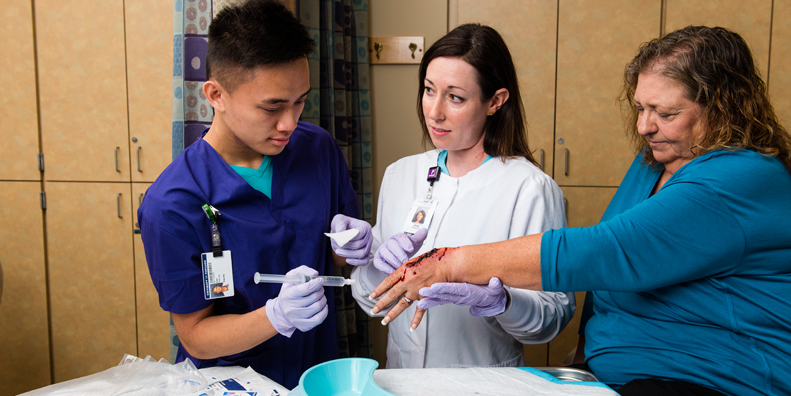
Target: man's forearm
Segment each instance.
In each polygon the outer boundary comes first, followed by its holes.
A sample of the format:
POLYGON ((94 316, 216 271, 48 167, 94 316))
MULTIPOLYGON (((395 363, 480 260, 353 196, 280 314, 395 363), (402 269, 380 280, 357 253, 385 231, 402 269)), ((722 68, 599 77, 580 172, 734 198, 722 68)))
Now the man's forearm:
POLYGON ((183 315, 171 314, 180 341, 192 356, 199 359, 212 359, 242 352, 250 349, 273 337, 278 334, 267 317, 265 306, 255 311, 240 315, 207 315, 205 310, 183 315))

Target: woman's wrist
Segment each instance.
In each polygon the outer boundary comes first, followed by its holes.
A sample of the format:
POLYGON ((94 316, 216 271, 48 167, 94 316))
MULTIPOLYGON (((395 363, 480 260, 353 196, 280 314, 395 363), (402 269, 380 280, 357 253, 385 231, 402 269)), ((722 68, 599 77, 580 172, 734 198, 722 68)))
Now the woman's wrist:
POLYGON ((471 246, 462 246, 448 249, 451 256, 452 254, 452 260, 447 261, 452 264, 447 265, 443 275, 444 282, 466 282, 469 275, 467 272, 468 252, 471 246))

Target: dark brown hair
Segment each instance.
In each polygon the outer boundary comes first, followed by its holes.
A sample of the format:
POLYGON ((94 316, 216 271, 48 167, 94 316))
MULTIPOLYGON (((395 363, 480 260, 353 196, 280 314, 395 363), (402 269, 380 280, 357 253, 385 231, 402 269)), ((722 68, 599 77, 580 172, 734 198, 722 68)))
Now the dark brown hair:
POLYGON ((767 156, 776 156, 791 172, 791 137, 779 122, 767 94, 767 87, 756 68, 751 52, 747 44, 739 34, 720 27, 688 26, 641 45, 638 55, 625 67, 621 98, 627 130, 637 151, 643 151, 646 163, 653 165, 657 163, 647 142, 638 134, 637 125, 638 112, 634 100, 639 74, 653 70, 677 83, 684 89, 686 97, 702 107, 701 121, 705 134, 702 141, 691 148, 700 154, 719 149, 732 150, 749 149, 767 156))
POLYGON ((419 87, 417 105, 417 112, 423 131, 423 145, 431 141, 422 107, 422 102, 425 90, 425 79, 429 63, 434 59, 440 57, 459 58, 475 68, 483 101, 490 100, 498 89, 505 88, 509 93, 509 98, 495 114, 488 117, 485 126, 483 147, 486 154, 503 159, 510 157, 524 157, 533 163, 537 164, 529 150, 523 104, 521 99, 515 67, 507 46, 497 31, 490 27, 477 24, 464 24, 454 29, 434 43, 425 53, 419 68, 419 87))

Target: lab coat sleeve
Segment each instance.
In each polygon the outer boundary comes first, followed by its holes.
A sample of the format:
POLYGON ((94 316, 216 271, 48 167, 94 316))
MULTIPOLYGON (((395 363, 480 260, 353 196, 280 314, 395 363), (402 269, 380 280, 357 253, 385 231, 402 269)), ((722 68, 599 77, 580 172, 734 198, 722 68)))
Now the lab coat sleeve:
MULTIPOLYGON (((508 288, 511 298, 510 304, 505 312, 495 317, 503 329, 523 344, 536 344, 549 341, 562 331, 573 316, 576 305, 575 293, 553 292, 544 292, 514 288, 508 288)), ((509 237, 512 238, 544 232, 548 230, 566 227, 563 193, 553 180, 543 177, 529 178, 525 182, 514 212, 511 231, 509 237)))
MULTIPOLYGON (((356 267, 352 270, 351 277, 355 282, 351 287, 353 296, 360 306, 367 314, 371 315, 371 310, 378 300, 372 300, 368 298, 372 292, 387 276, 376 268, 373 264, 373 258, 376 251, 382 243, 391 237, 391 235, 385 236, 382 233, 382 214, 383 202, 388 195, 388 191, 392 188, 393 180, 393 168, 391 164, 386 170, 380 190, 377 215, 376 224, 372 229, 373 239, 370 258, 367 265, 356 267)), ((373 316, 384 316, 390 309, 386 309, 373 316)))

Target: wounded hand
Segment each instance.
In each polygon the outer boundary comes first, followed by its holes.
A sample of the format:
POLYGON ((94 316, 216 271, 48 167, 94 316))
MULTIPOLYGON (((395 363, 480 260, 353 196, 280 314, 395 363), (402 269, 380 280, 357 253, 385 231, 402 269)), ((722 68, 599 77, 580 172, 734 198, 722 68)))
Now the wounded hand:
MULTIPOLYGON (((411 305, 403 297, 409 300, 416 300, 420 298, 419 292, 420 288, 429 287, 434 283, 451 281, 449 274, 452 263, 459 254, 459 248, 437 248, 410 260, 403 264, 384 279, 374 290, 370 298, 381 297, 372 310, 372 314, 376 314, 384 308, 397 301, 381 322, 385 325, 397 317, 411 305)), ((411 329, 415 329, 422 319, 425 310, 418 308, 412 321, 411 329)))

